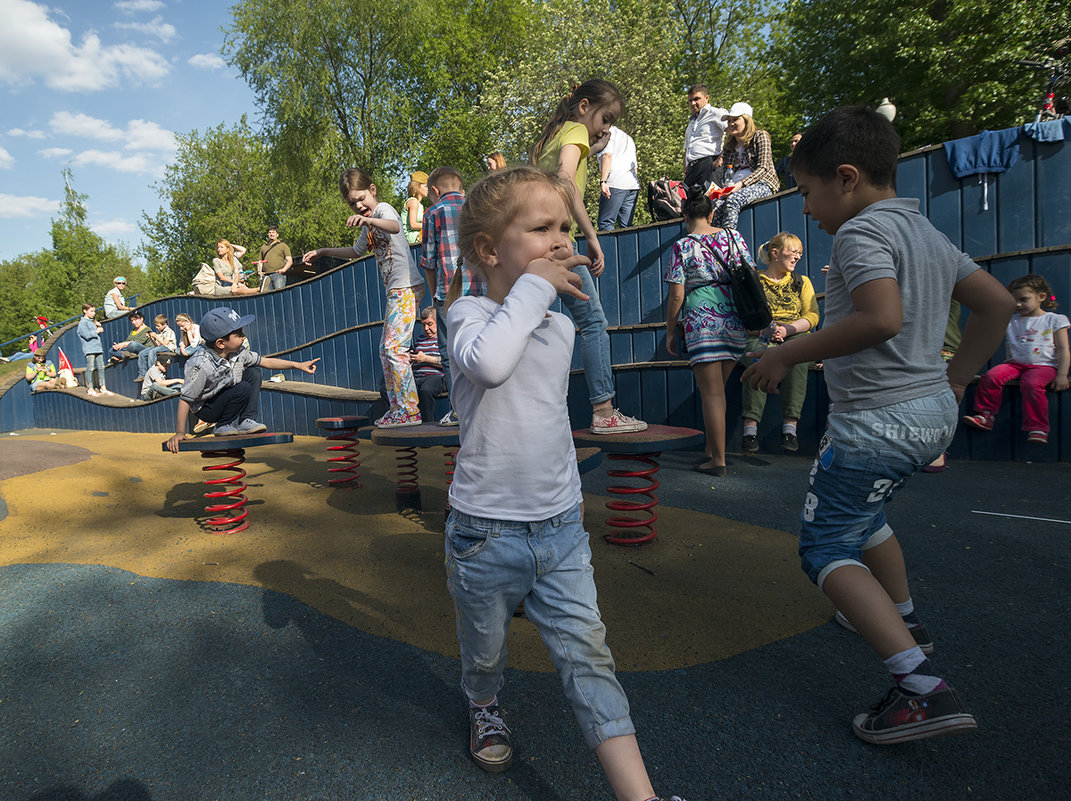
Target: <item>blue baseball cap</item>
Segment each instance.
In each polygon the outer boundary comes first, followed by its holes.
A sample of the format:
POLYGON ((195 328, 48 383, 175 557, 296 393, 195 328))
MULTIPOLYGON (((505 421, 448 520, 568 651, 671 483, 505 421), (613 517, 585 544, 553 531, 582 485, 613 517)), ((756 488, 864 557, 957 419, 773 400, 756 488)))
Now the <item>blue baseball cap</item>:
POLYGON ((225 338, 233 332, 254 322, 256 318, 253 314, 242 316, 230 308, 220 307, 211 310, 205 314, 200 323, 200 332, 205 341, 209 345, 220 339, 225 338))

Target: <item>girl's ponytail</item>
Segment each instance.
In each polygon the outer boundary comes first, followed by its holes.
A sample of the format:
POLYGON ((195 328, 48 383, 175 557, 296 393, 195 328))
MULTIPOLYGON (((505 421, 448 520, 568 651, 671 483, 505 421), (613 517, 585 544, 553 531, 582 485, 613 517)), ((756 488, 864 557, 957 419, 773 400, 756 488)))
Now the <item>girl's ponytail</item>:
POLYGON ((463 278, 462 274, 463 270, 463 257, 459 257, 457 261, 455 271, 448 288, 444 303, 444 314, 452 304, 461 294, 463 278))

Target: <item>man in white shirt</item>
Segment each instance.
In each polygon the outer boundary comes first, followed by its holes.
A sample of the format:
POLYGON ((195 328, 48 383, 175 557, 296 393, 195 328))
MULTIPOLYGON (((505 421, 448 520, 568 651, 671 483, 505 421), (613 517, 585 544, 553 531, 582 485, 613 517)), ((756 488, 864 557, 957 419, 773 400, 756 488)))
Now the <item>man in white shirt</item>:
POLYGON ((626 133, 615 126, 611 126, 609 137, 592 148, 592 155, 597 154, 600 166, 600 194, 597 227, 599 232, 613 230, 615 226, 628 227, 632 224, 639 187, 636 148, 633 139, 626 133))
POLYGON ((697 84, 689 89, 688 100, 692 113, 685 130, 685 143, 683 164, 684 183, 688 185, 700 185, 706 188, 712 182, 714 169, 718 166, 726 125, 722 117, 728 113, 726 109, 710 105, 708 89, 704 84, 697 84))

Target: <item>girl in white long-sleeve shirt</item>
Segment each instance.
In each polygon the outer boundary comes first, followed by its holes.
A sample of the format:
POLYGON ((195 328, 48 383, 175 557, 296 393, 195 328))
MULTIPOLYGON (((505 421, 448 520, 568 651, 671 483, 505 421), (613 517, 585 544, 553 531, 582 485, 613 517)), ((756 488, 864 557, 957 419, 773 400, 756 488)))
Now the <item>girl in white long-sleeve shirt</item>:
POLYGON ((448 584, 455 606, 462 667, 462 688, 469 702, 471 756, 483 770, 505 771, 512 759, 512 744, 497 701, 507 657, 506 638, 514 610, 522 600, 527 617, 540 629, 586 740, 594 748, 619 801, 656 800, 640 754, 625 695, 617 680, 598 610, 588 537, 583 525, 581 487, 565 403, 575 327, 567 316, 547 310, 560 292, 585 300, 574 266, 589 263, 586 257, 573 254, 568 188, 556 178, 528 166, 489 175, 470 191, 459 221, 461 257, 486 280, 485 296, 455 298, 459 287, 451 287, 447 316, 453 379, 451 398, 460 420, 460 445, 450 496, 445 545, 448 584))

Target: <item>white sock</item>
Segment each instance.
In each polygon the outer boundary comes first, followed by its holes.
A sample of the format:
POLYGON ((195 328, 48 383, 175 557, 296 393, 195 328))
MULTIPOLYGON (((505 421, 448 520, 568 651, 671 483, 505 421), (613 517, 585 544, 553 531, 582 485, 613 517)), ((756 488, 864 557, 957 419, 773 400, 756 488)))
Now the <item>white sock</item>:
POLYGON ((797 423, 786 423, 788 422, 782 424, 782 433, 795 434, 797 433, 797 423))
POLYGON ((743 436, 757 436, 757 424, 753 425, 745 424, 743 428, 743 436))

